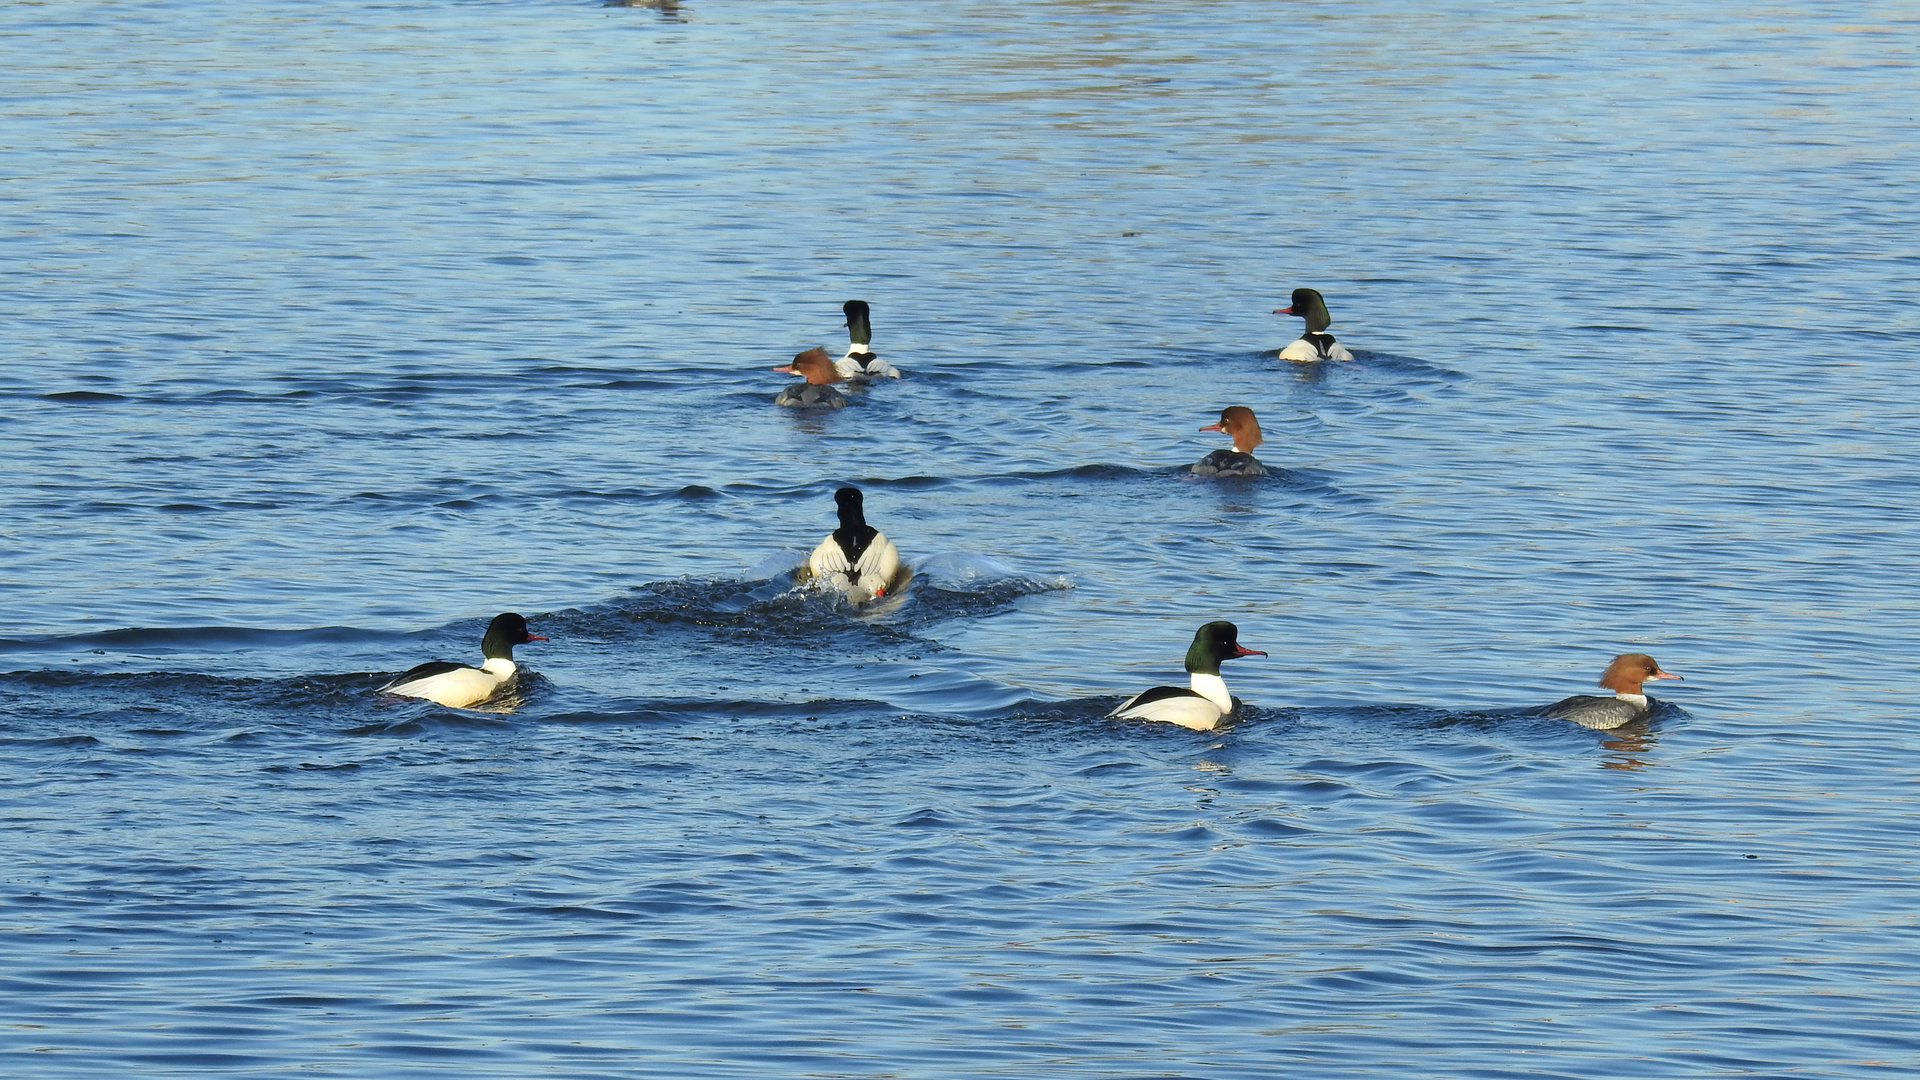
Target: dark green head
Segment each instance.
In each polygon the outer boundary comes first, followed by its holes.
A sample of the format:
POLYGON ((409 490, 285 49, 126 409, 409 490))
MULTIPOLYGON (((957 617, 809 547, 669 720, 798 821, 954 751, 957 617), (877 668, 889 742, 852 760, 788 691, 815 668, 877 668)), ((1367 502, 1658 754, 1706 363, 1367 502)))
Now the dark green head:
POLYGON ((871 335, 868 303, 858 300, 846 301, 843 307, 849 332, 850 344, 864 347, 860 351, 871 351, 864 348, 870 343, 871 335))
POLYGON ((1237 627, 1232 622, 1214 621, 1202 626, 1196 633, 1185 660, 1185 669, 1190 673, 1218 675, 1220 663, 1224 660, 1252 655, 1266 656, 1266 653, 1241 647, 1237 640, 1237 627))
POLYGON ((1302 317, 1305 321, 1305 330, 1309 333, 1322 333, 1330 326, 1331 319, 1322 295, 1315 290, 1308 288, 1297 288, 1292 292, 1290 306, 1282 309, 1276 309, 1274 313, 1302 317))
POLYGON ((498 615, 491 621, 482 643, 483 654, 487 659, 499 658, 511 660, 514 646, 532 641, 544 641, 549 639, 530 633, 525 619, 520 614, 508 612, 498 615))

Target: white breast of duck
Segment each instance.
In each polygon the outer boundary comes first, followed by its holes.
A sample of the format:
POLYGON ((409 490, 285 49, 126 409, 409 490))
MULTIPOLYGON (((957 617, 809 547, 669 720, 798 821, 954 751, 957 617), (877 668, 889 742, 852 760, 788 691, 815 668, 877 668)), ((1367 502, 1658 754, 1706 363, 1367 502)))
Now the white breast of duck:
POLYGON ((1171 687, 1156 687, 1132 697, 1108 716, 1116 718, 1135 719, 1171 723, 1194 730, 1207 731, 1214 730, 1221 720, 1232 713, 1234 706, 1223 680, 1216 676, 1191 675, 1191 689, 1171 687))
POLYGON ((485 661, 478 667, 446 661, 433 661, 414 667, 380 688, 381 692, 433 701, 447 707, 464 708, 480 704, 511 688, 516 681, 519 669, 512 657, 513 645, 547 639, 529 633, 523 617, 513 613, 503 613, 493 620, 481 645, 485 661))
POLYGON ((1108 715, 1113 718, 1136 719, 1171 723, 1198 731, 1213 731, 1223 719, 1233 713, 1235 704, 1218 670, 1222 660, 1265 653, 1241 647, 1237 641, 1237 628, 1230 622, 1218 621, 1206 624, 1198 630, 1188 652, 1185 665, 1190 677, 1189 688, 1155 687, 1129 698, 1108 715))
POLYGON ((399 696, 425 699, 450 707, 463 708, 484 702, 511 686, 517 677, 518 665, 510 659, 487 659, 480 668, 438 660, 418 666, 381 689, 399 696))

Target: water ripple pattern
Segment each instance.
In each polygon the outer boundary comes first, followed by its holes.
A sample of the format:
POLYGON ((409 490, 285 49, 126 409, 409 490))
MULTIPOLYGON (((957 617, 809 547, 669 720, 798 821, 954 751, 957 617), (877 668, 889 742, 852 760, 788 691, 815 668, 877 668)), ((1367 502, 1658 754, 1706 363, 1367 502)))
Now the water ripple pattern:
POLYGON ((4 206, 0 626, 0 1073, 25 1077, 1097 1078, 1902 1076, 1920 1059, 1914 813, 1920 255, 1911 5, 1200 3, 633 0, 124 4, 96 1, 0 9, 4 206), (910 593, 863 612, 794 586, 788 570, 834 525, 832 491, 849 482, 919 575, 910 593), (1225 617, 1267 654, 1227 666, 1242 715, 1211 734, 1104 718, 1125 694, 1174 680, 1195 627, 1225 617), (513 609, 540 634, 512 700, 470 712, 375 693, 391 674, 433 657, 475 662, 488 618, 513 609), (774 408, 789 356, 843 343, 842 302, 870 302, 876 352, 905 371, 829 414, 774 408), (1631 650, 1676 670, 1651 721, 1607 734, 1536 716, 1631 650), (1196 430, 1236 403, 1259 413, 1269 476, 1215 481, 1185 471, 1222 439, 1196 430), (1324 292, 1350 365, 1279 362, 1300 321, 1268 314, 1301 285, 1324 292))

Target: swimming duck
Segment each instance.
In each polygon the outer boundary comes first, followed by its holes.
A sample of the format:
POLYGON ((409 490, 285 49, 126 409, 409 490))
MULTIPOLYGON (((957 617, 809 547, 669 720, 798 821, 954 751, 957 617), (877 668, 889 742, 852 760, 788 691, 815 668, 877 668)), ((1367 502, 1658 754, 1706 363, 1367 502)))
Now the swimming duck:
POLYGON ((483 639, 482 651, 486 659, 480 667, 444 661, 433 661, 416 666, 379 688, 380 692, 429 700, 448 707, 465 708, 479 704, 507 689, 516 681, 518 668, 512 657, 514 645, 549 639, 529 633, 525 619, 518 613, 499 614, 491 622, 483 639))
POLYGON ((1279 359, 1300 362, 1309 362, 1322 360, 1351 361, 1353 357, 1349 350, 1339 345, 1332 335, 1325 332, 1330 324, 1331 318, 1322 296, 1318 291, 1308 288, 1297 288, 1292 293, 1289 307, 1275 310, 1274 314, 1293 315, 1305 319, 1305 331, 1301 337, 1279 351, 1279 359))
POLYGON ((774 404, 787 407, 840 409, 847 405, 847 398, 830 385, 840 379, 833 362, 824 348, 816 347, 799 354, 787 365, 778 366, 771 370, 801 376, 806 382, 790 384, 776 397, 774 404))
POLYGON ((868 303, 858 300, 850 300, 843 305, 850 342, 847 354, 834 363, 838 374, 844 379, 882 377, 900 378, 899 370, 876 356, 869 348, 871 337, 868 303))
POLYGON ((1680 680, 1681 676, 1663 670, 1650 655, 1639 653, 1617 655, 1598 681, 1599 686, 1615 691, 1615 696, 1577 695, 1545 707, 1540 711, 1545 717, 1569 719, 1589 728, 1608 730, 1649 717, 1653 702, 1641 690, 1645 680, 1669 679, 1680 680))
POLYGON ((1267 475, 1268 469, 1252 456, 1252 451, 1264 441, 1261 430, 1253 412, 1244 406, 1232 406, 1223 410, 1217 423, 1200 428, 1201 432, 1214 431, 1226 434, 1233 440, 1232 448, 1212 451, 1192 467, 1191 473, 1195 475, 1229 477, 1267 475))
POLYGON ((1164 686, 1151 688, 1129 699, 1108 715, 1114 717, 1168 722, 1199 731, 1213 730, 1234 708, 1234 701, 1219 673, 1219 665, 1223 660, 1266 653, 1241 647, 1237 640, 1237 628, 1232 622, 1216 621, 1204 625, 1197 631, 1185 659, 1185 668, 1190 674, 1190 689, 1164 686))
POLYGON ((845 593, 853 603, 860 604, 903 590, 912 580, 912 569, 901 563, 896 547, 884 534, 865 522, 862 491, 853 487, 843 487, 835 492, 840 527, 826 537, 810 555, 807 569, 811 579, 826 587, 845 593))

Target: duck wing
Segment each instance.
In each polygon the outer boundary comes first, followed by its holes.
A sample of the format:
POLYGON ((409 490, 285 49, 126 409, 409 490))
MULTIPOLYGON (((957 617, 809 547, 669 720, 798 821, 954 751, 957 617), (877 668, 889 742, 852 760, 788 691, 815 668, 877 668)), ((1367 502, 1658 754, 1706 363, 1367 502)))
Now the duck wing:
POLYGON ((1129 699, 1108 715, 1113 718, 1137 719, 1170 723, 1194 730, 1205 731, 1215 730, 1223 714, 1217 704, 1190 689, 1164 686, 1151 688, 1129 699))
POLYGON ((1200 696, 1190 689, 1185 687, 1159 686, 1149 689, 1133 696, 1117 707, 1109 716, 1117 716, 1133 708, 1171 699, 1182 698, 1199 698, 1200 696))
POLYGON ((378 689, 385 691, 416 681, 464 669, 477 670, 466 664, 437 660, 420 664, 398 676, 378 689))
POLYGON ((1602 730, 1609 730, 1649 715, 1650 709, 1619 698, 1588 695, 1578 695, 1544 707, 1540 714, 1550 718, 1567 719, 1587 727, 1602 730))
POLYGON ((1191 467, 1191 473, 1197 475, 1230 477, 1267 475, 1267 468, 1250 454, 1229 450, 1215 450, 1191 467))

